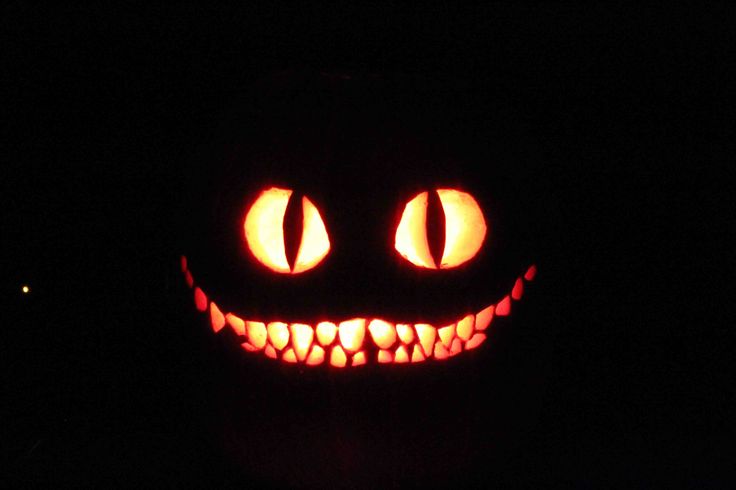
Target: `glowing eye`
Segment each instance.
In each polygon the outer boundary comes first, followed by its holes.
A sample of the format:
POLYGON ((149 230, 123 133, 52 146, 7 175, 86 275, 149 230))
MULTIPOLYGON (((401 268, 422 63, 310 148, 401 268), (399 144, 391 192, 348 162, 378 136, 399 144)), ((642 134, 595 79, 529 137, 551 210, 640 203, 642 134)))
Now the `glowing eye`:
MULTIPOLYGON (((481 247, 487 231, 487 227, 481 210, 477 202, 470 194, 452 189, 436 189, 445 219, 445 241, 439 268, 444 269, 456 267, 474 257, 481 247)), ((427 233, 427 211, 429 200, 429 192, 422 192, 409 201, 406 205, 395 234, 395 248, 405 258, 418 267, 434 269, 438 268, 430 249, 427 233)))
POLYGON ((244 220, 244 229, 246 241, 251 252, 258 261, 276 272, 297 274, 315 267, 329 252, 330 244, 324 223, 317 208, 307 197, 302 197, 302 232, 301 241, 292 267, 287 259, 284 241, 284 218, 292 191, 273 187, 263 191, 250 208, 244 220))

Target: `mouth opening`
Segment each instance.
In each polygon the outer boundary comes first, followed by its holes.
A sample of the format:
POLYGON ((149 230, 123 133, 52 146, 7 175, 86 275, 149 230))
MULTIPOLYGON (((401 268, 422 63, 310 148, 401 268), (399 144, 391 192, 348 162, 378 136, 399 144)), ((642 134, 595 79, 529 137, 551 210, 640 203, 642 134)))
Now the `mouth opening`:
POLYGON ((397 323, 374 317, 356 317, 339 321, 322 321, 315 324, 275 321, 267 322, 245 318, 232 312, 225 312, 197 285, 188 265, 187 257, 181 256, 181 269, 188 287, 193 290, 194 303, 197 310, 209 316, 209 322, 214 333, 219 334, 229 328, 236 336, 244 352, 264 355, 268 358, 288 363, 310 366, 328 365, 338 368, 361 366, 370 363, 389 364, 416 363, 446 360, 464 351, 475 349, 482 345, 487 337, 486 331, 496 317, 507 317, 511 315, 512 304, 521 300, 524 292, 524 284, 533 281, 537 272, 537 265, 532 265, 516 280, 507 295, 477 312, 459 316, 454 323, 438 326, 426 323, 397 323))

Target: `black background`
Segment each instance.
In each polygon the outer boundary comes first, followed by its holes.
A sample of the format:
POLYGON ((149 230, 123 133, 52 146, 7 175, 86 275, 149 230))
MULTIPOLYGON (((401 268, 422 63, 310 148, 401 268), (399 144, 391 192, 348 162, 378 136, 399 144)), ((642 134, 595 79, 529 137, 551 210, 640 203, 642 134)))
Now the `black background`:
POLYGON ((563 235, 571 280, 559 306, 566 319, 554 345, 554 359, 540 417, 526 443, 491 484, 522 486, 556 485, 575 486, 726 486, 729 482, 729 437, 726 326, 717 292, 727 281, 733 261, 722 257, 719 240, 733 220, 715 172, 726 170, 733 153, 730 68, 734 42, 728 8, 718 2, 705 9, 494 7, 464 13, 449 5, 412 11, 392 5, 378 11, 210 9, 193 6, 54 11, 17 4, 3 18, 2 191, 2 478, 15 486, 74 484, 242 486, 249 478, 212 447, 201 419, 206 416, 204 360, 181 350, 156 325, 182 321, 176 247, 169 231, 178 162, 202 122, 244 85, 273 70, 293 67, 361 72, 445 73, 487 82, 538 117, 529 120, 554 180, 564 225, 563 235), (31 285, 31 295, 19 293, 23 283, 31 285))

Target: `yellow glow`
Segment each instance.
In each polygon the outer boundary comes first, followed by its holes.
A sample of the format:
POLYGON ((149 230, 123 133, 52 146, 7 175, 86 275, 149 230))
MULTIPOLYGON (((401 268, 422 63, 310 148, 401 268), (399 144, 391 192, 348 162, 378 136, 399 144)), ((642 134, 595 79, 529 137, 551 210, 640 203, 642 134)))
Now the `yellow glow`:
POLYGON ((334 339, 336 335, 337 329, 336 325, 331 322, 320 322, 317 326, 316 331, 316 335, 319 342, 324 346, 329 345, 334 339))
POLYGON ((472 315, 466 315, 462 320, 458 322, 456 330, 457 335, 463 340, 466 341, 470 339, 473 333, 474 320, 474 316, 472 315))
POLYGON ((376 345, 381 348, 386 349, 392 346, 396 340, 396 331, 393 324, 378 319, 374 319, 370 323, 368 328, 376 345))
POLYGON ((293 273, 299 273, 305 271, 314 267, 326 256, 330 249, 330 244, 323 220, 315 206, 304 196, 302 200, 303 216, 303 228, 301 241, 293 271, 293 273))
POLYGON ((414 339, 414 331, 411 325, 403 324, 397 324, 396 329, 399 337, 402 342, 408 344, 412 343, 414 339))
POLYGON ((241 319, 232 313, 228 313, 225 317, 227 322, 235 332, 239 335, 246 336, 245 326, 245 322, 241 319))
POLYGON ((267 337, 267 332, 264 323, 260 322, 250 321, 246 321, 246 326, 247 334, 249 341, 252 345, 258 349, 261 349, 265 346, 267 337))
POLYGON ((434 358, 438 360, 442 360, 447 359, 450 355, 449 351, 442 343, 438 341, 434 346, 434 358))
POLYGON ((269 344, 267 344, 264 351, 265 355, 270 358, 275 359, 277 358, 277 353, 273 346, 269 344))
POLYGON ((405 363, 409 362, 409 355, 406 346, 402 345, 396 350, 394 361, 396 363, 405 363))
POLYGON ((344 351, 338 344, 332 348, 330 356, 330 365, 337 367, 345 367, 347 359, 344 351))
POLYGON ((290 348, 284 352, 282 359, 287 362, 292 363, 296 363, 297 359, 294 350, 290 348))
POLYGON ((379 363, 389 363, 393 362, 393 355, 390 351, 386 350, 380 350, 378 353, 377 359, 379 363))
POLYGON ((415 329, 421 345, 426 355, 431 355, 437 332, 433 326, 426 324, 416 324, 415 329))
POLYGON ((339 336, 342 346, 348 351, 353 352, 359 350, 362 345, 365 333, 365 319, 359 318, 354 319, 341 322, 339 326, 339 336))
POLYGON ((430 252, 426 231, 426 220, 428 201, 428 192, 422 192, 407 203, 396 231, 395 240, 395 248, 405 258, 415 265, 426 268, 436 268, 435 264, 430 252))
POLYGON ((257 260, 276 272, 289 273, 290 271, 285 252, 283 230, 283 220, 292 190, 274 188, 263 191, 251 207, 246 216, 244 223, 245 235, 249 248, 257 260))
POLYGON ((411 360, 412 363, 421 362, 425 360, 425 356, 423 352, 421 347, 418 345, 414 345, 412 353, 411 360))
POLYGON ((460 353, 462 350, 462 342, 459 338, 455 338, 450 349, 450 355, 453 356, 460 353))
POLYGON ((286 346, 289 340, 289 332, 287 324, 283 322, 270 322, 267 326, 268 339, 276 349, 281 350, 286 346))
POLYGON ((486 234, 487 228, 483 215, 477 202, 470 194, 452 189, 439 189, 437 190, 445 215, 445 244, 440 268, 450 268, 458 266, 475 256, 482 244, 486 234))
POLYGON ((325 352, 323 348, 317 345, 314 345, 306 361, 306 365, 318 365, 324 362, 325 352))
POLYGON ((366 356, 364 351, 360 351, 353 355, 352 362, 352 366, 357 366, 361 365, 366 364, 367 360, 366 356))
POLYGON ((492 305, 480 311, 476 316, 475 325, 475 330, 485 330, 490 324, 493 318, 495 306, 492 305))
POLYGON ((438 329, 438 334, 442 343, 449 348, 455 335, 455 329, 457 325, 454 324, 444 327, 438 329))
POLYGON ((21 287, 21 291, 25 294, 28 294, 30 291, 30 287, 28 285, 24 285, 21 287))
POLYGON ((314 334, 313 329, 309 325, 294 323, 290 325, 291 338, 293 346, 298 359, 301 361, 305 359, 311 346, 314 334))

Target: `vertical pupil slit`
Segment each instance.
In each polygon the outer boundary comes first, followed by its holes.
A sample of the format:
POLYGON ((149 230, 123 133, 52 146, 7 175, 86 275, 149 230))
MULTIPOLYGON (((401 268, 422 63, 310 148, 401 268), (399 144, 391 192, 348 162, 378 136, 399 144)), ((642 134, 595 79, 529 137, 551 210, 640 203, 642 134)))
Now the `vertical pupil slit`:
POLYGON ((444 210, 442 204, 436 191, 432 191, 428 193, 428 201, 426 221, 426 230, 429 249, 431 255, 438 267, 441 262, 445 244, 445 231, 446 227, 444 210))
POLYGON ((302 196, 294 192, 288 202, 285 212, 283 222, 283 231, 285 252, 287 261, 291 270, 293 270, 301 241, 303 229, 303 221, 302 196))

